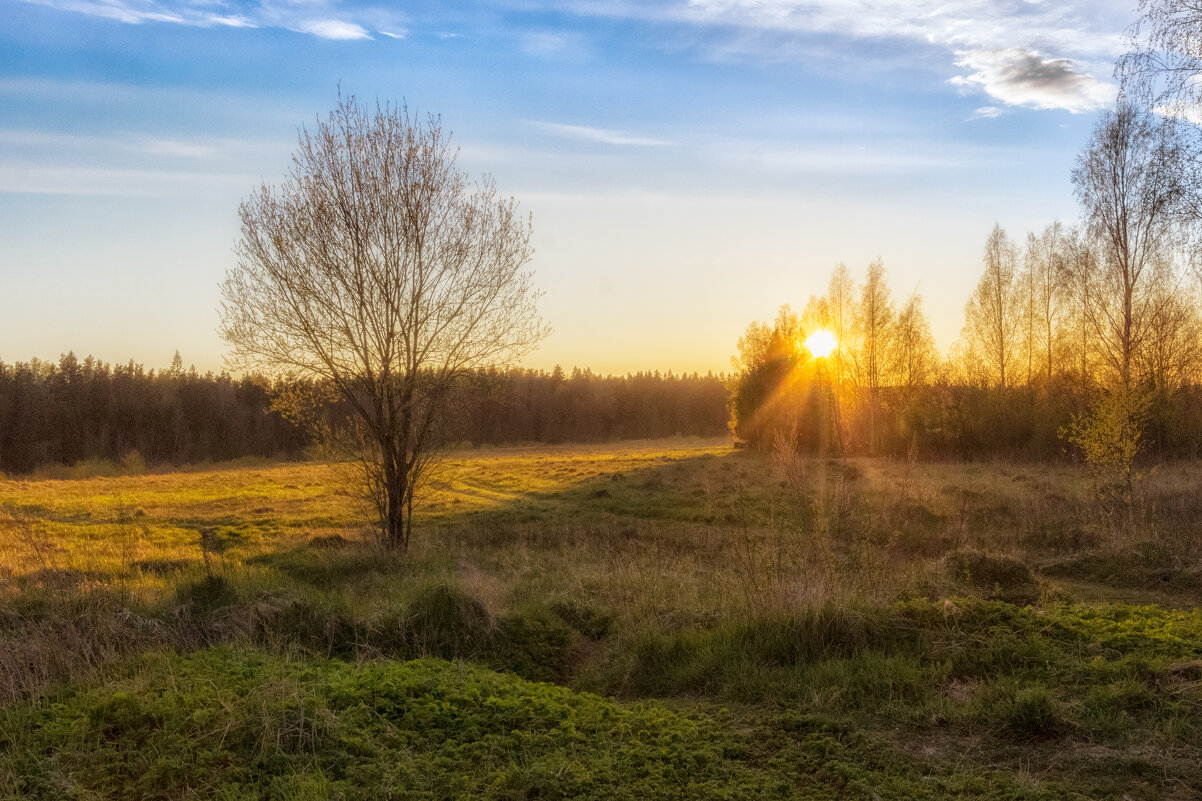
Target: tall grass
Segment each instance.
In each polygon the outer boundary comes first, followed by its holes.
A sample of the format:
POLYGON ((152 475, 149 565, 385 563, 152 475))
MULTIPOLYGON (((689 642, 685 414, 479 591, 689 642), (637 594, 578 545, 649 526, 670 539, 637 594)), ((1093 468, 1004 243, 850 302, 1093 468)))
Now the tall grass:
MULTIPOLYGON (((444 656, 619 696, 660 697, 789 709, 851 721, 905 748, 904 730, 983 741, 977 761, 1008 763, 1007 741, 1041 740, 1049 753, 1082 757, 1073 743, 1095 741, 1130 750, 1139 736, 1173 753, 1196 754, 1202 686, 1190 677, 1202 632, 1196 619, 1162 610, 1194 607, 1202 587, 1202 465, 1166 464, 1145 484, 1133 526, 1118 526, 1096 505, 1089 475, 1069 465, 945 464, 900 460, 765 458, 707 441, 600 448, 491 449, 459 458, 439 485, 407 555, 384 553, 365 536, 353 502, 318 464, 245 465, 232 469, 47 481, 0 481, 0 702, 31 698, 75 678, 101 681, 125 655, 158 649, 186 652, 225 642, 299 656, 362 660, 444 656), (1131 615, 1111 600, 1160 604, 1131 615)), ((1165 775, 1191 775, 1176 757, 1156 758, 1165 775)))

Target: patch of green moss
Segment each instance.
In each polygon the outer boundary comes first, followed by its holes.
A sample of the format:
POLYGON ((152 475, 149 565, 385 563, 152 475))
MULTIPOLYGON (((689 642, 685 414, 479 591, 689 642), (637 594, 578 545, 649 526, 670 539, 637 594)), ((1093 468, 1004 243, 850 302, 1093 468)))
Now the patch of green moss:
POLYGON ((939 773, 881 749, 843 728, 788 714, 752 730, 727 728, 721 718, 676 713, 656 704, 625 705, 553 685, 533 683, 471 665, 429 659, 356 665, 335 661, 294 662, 249 651, 218 648, 185 655, 158 653, 144 656, 107 684, 64 691, 47 700, 0 709, 0 798, 43 799, 73 798, 138 800, 157 798, 276 799, 620 799, 1077 798, 1072 792, 1054 785, 1029 788, 1004 775, 939 773))

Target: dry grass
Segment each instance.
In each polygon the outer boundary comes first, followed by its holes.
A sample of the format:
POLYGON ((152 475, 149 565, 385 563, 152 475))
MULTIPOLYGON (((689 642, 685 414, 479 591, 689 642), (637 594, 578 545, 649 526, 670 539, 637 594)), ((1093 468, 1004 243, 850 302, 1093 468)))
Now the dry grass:
POLYGON ((180 582, 215 573, 244 588, 332 593, 351 607, 371 607, 397 583, 417 577, 468 583, 499 610, 548 597, 582 598, 635 621, 680 622, 854 600, 881 602, 917 595, 953 594, 964 589, 944 568, 947 554, 964 551, 1017 560, 1044 575, 1043 588, 1059 597, 1129 598, 1136 589, 1190 604, 1198 591, 1189 578, 1202 552, 1202 501, 1196 491, 1202 468, 1189 463, 1161 467, 1143 485, 1136 531, 1114 525, 1093 503, 1094 488, 1084 470, 1066 465, 926 464, 881 460, 783 462, 732 449, 719 441, 669 441, 611 446, 484 449, 450 460, 428 503, 411 553, 402 559, 374 553, 353 497, 333 483, 333 471, 320 464, 283 464, 128 477, 0 482, 0 570, 6 595, 38 588, 114 589, 151 608, 165 601, 180 582), (1128 561, 1133 550, 1156 559, 1162 580, 1107 582, 1106 563, 1128 561))
MULTIPOLYGON (((1196 731, 1196 685, 1159 687, 1186 656, 1151 672, 1134 656, 1100 666, 1031 625, 1064 601, 1132 601, 1193 609, 1202 587, 1202 464, 1164 464, 1143 480, 1132 527, 1103 510, 1090 475, 1074 466, 773 458, 733 449, 725 442, 672 440, 607 446, 488 449, 462 454, 448 464, 423 514, 410 554, 385 554, 376 548, 352 496, 334 482, 335 471, 321 464, 252 464, 152 475, 0 482, 0 699, 26 698, 73 677, 104 671, 122 655, 156 649, 187 651, 217 642, 248 643, 286 651, 360 657, 409 654, 415 641, 458 643, 448 653, 480 647, 457 639, 455 624, 422 633, 428 605, 476 610, 496 662, 611 693, 714 696, 725 699, 781 698, 907 739, 905 726, 927 726, 935 739, 979 742, 972 759, 979 764, 1011 764, 987 732, 1002 724, 1070 741, 1081 725, 1118 738, 1105 707, 1119 697, 1157 744, 1177 748, 1196 731), (1075 684, 1069 702, 1038 671, 1013 677, 1015 647, 1033 649, 1075 684), (1014 631, 995 642, 986 637, 996 617, 1014 631), (1044 606, 1034 611, 989 605, 987 599, 1044 606), (907 599, 926 599, 928 606, 897 613, 907 599), (1159 705, 1155 714, 1137 711, 1149 696, 1159 705), (957 674, 945 649, 969 666, 957 674), (934 720, 954 721, 955 733, 944 732, 934 720), (564 632, 564 620, 578 633, 574 646, 564 632)), ((1059 745, 1048 758, 1065 759, 1081 750, 1059 745)), ((1086 626, 1065 612, 1064 632, 1086 626)), ((1172 758, 1170 768, 1188 776, 1185 761, 1172 758)))

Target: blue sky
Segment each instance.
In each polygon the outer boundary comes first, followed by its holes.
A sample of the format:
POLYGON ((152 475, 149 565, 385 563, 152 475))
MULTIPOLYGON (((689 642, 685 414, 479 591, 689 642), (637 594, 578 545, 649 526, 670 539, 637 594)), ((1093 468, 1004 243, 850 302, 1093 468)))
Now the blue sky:
POLYGON ((175 349, 200 369, 221 369, 223 348, 216 336, 218 283, 233 261, 237 205, 260 181, 277 182, 287 169, 298 126, 335 105, 338 89, 363 99, 406 100, 411 108, 440 113, 471 173, 488 172, 534 216, 536 282, 545 292, 541 309, 556 331, 527 363, 601 370, 724 370, 745 325, 820 292, 841 259, 858 275, 872 258, 883 257, 898 299, 918 287, 942 347, 958 336, 966 300, 979 275, 981 245, 996 220, 1018 237, 1055 219, 1075 218, 1069 172, 1101 109, 1113 99, 1111 66, 1134 14, 1131 0, 713 0, 361 4, 328 0, 246 3, 218 0, 0 0, 0 359, 52 358, 69 349, 108 360, 168 364, 175 349))

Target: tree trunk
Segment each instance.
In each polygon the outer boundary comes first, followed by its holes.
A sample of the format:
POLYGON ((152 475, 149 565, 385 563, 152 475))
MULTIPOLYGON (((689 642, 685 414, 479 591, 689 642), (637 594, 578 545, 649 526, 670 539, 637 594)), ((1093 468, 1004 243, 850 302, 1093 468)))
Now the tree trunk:
POLYGON ((385 494, 384 503, 385 510, 383 539, 387 550, 404 552, 407 548, 411 524, 412 501, 407 470, 386 457, 385 479, 383 490, 385 494))

